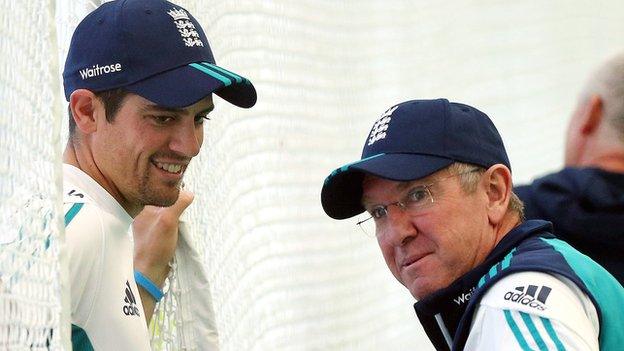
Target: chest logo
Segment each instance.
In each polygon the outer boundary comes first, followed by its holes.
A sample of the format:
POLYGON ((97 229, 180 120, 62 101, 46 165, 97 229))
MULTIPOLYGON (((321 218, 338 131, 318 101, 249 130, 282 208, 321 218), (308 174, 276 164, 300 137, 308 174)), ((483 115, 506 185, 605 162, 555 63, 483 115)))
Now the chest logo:
POLYGON ((521 286, 517 287, 512 291, 507 292, 504 296, 505 300, 514 302, 534 308, 542 311, 546 309, 546 301, 552 289, 547 286, 526 285, 528 286, 521 286))
POLYGON ((136 300, 128 281, 126 281, 125 296, 124 300, 123 313, 128 316, 133 316, 131 315, 140 316, 139 309, 138 309, 136 300))

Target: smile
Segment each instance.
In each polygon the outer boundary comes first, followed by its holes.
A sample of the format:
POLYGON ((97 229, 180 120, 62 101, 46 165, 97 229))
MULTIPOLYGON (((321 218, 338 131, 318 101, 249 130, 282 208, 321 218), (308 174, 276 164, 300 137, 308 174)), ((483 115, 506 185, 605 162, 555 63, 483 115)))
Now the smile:
POLYGON ((179 174, 183 172, 185 170, 186 166, 186 165, 158 162, 154 161, 153 164, 157 167, 169 173, 175 174, 179 174))

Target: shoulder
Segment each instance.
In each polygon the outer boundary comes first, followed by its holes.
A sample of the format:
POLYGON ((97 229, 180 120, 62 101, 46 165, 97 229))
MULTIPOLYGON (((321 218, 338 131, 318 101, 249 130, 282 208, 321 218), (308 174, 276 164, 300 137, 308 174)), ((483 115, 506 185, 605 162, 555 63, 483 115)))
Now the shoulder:
POLYGON ((596 315, 596 311, 589 297, 570 280, 560 275, 540 272, 529 271, 510 274, 494 283, 481 299, 480 304, 505 309, 515 310, 551 318, 567 318, 567 313, 579 312, 568 308, 572 305, 581 307, 583 315, 596 315))
POLYGON ((561 345, 568 349, 598 350, 599 323, 596 310, 589 297, 572 282, 563 276, 530 271, 511 274, 494 283, 482 297, 475 312, 467 349, 475 349, 500 346, 509 343, 515 345, 517 350, 527 346, 534 349, 541 349, 540 345, 547 345, 556 349, 561 345), (500 334, 495 338, 491 338, 494 332, 500 334))

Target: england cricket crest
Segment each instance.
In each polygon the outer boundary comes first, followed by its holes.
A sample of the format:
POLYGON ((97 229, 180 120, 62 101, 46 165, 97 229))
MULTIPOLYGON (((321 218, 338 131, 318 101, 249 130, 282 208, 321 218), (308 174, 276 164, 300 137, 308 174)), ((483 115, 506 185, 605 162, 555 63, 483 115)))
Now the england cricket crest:
POLYGON ((199 46, 203 47, 204 45, 200 38, 199 34, 196 30, 195 26, 191 21, 186 11, 182 9, 172 9, 167 12, 173 19, 176 26, 184 42, 187 47, 199 46))
POLYGON ((391 116, 394 111, 399 107, 396 106, 389 109, 385 112, 382 115, 375 123, 370 133, 368 141, 368 146, 373 145, 376 141, 384 139, 386 136, 386 132, 388 128, 388 125, 391 120, 391 116))

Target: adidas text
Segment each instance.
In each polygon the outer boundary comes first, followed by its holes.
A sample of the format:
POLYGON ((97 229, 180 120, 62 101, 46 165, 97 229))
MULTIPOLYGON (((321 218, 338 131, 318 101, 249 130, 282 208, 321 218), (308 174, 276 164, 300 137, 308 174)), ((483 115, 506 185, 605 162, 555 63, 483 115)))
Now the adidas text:
POLYGON ((522 304, 542 311, 546 309, 545 305, 548 297, 552 289, 547 286, 528 285, 526 286, 519 286, 515 288, 515 291, 509 291, 504 295, 504 299, 510 301, 522 304))
POLYGON ((122 70, 122 65, 119 63, 115 63, 115 64, 100 66, 97 64, 90 68, 86 68, 79 71, 80 74, 83 80, 89 78, 95 77, 104 74, 118 72, 122 70))
POLYGON ((125 315, 130 316, 128 315, 133 315, 140 316, 138 308, 135 306, 123 306, 123 311, 125 315))
POLYGON ((510 301, 519 303, 542 311, 546 309, 542 304, 533 297, 529 296, 524 293, 515 293, 510 291, 504 295, 504 299, 510 301))

